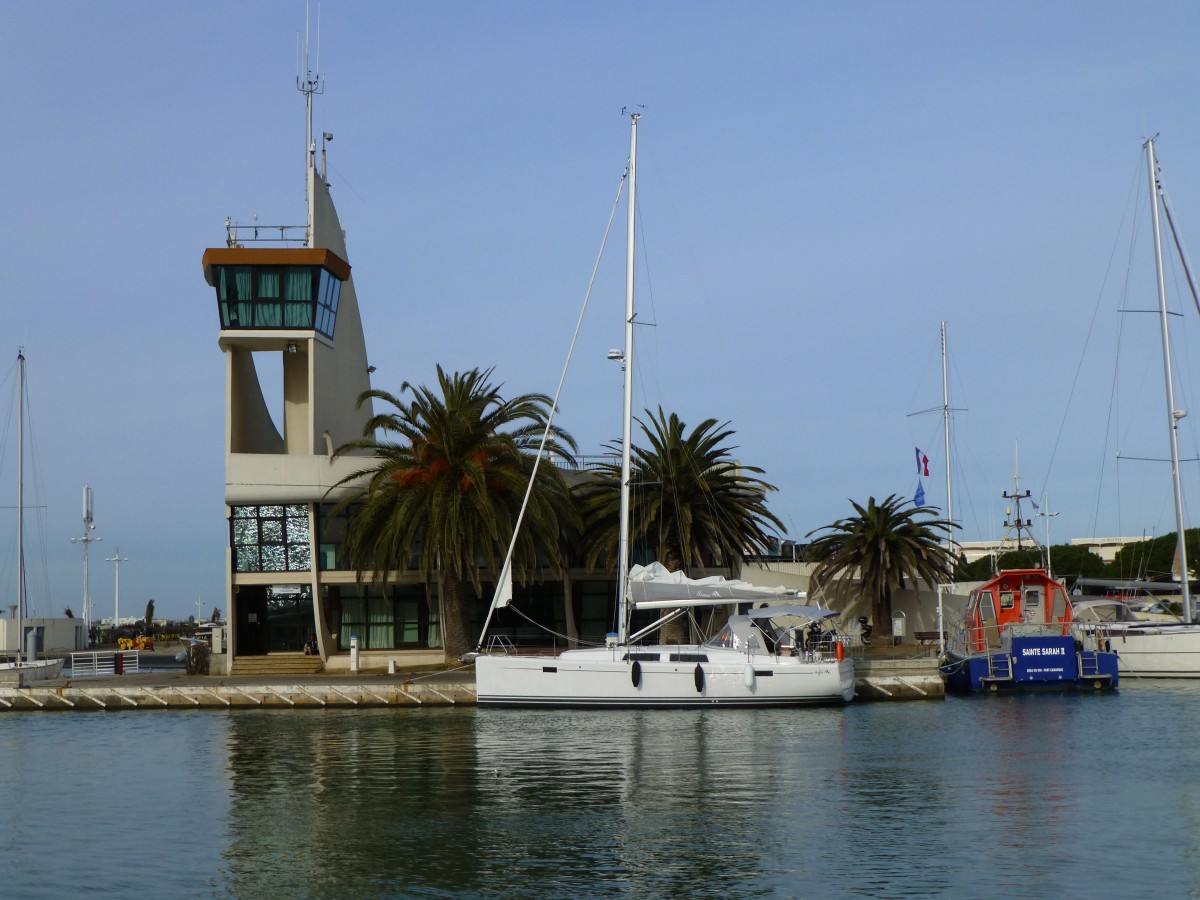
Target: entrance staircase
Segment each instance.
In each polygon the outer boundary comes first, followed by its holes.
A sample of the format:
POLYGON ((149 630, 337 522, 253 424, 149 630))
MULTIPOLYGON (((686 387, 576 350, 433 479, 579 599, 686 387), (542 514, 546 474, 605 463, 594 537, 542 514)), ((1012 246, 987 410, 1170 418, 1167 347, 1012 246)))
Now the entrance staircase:
POLYGON ((321 672, 324 666, 320 657, 298 653, 274 653, 260 656, 240 656, 233 658, 231 676, 278 676, 311 675, 321 672))

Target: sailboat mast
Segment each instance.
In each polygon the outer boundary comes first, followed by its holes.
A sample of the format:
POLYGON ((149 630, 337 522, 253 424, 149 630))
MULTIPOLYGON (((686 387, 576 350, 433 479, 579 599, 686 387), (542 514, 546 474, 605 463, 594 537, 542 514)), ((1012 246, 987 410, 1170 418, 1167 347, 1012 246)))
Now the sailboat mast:
POLYGON ((1159 208, 1159 188, 1153 142, 1152 138, 1145 142, 1151 204, 1151 212, 1162 346, 1171 458, 1172 478, 1180 570, 1184 621, 1193 622, 1188 569, 1177 431, 1178 423, 1187 413, 1175 408, 1169 333, 1169 325, 1162 254, 1159 208))
POLYGON ((947 336, 946 321, 941 321, 941 350, 942 372, 943 402, 943 422, 945 453, 946 515, 948 528, 947 535, 948 546, 953 546, 953 510, 951 486, 951 466, 950 415, 947 366, 947 336))
POLYGON ((24 538, 23 464, 24 435, 25 360, 22 347, 18 349, 18 479, 17 502, 17 581, 18 619, 16 660, 19 664, 23 658, 25 587, 24 538))
POLYGON ((620 524, 618 548, 618 641, 624 643, 628 633, 628 576, 630 557, 630 521, 631 440, 635 298, 635 232, 636 210, 636 159, 638 114, 634 112, 631 116, 630 154, 629 152, 626 296, 624 358, 623 405, 620 499, 620 524))

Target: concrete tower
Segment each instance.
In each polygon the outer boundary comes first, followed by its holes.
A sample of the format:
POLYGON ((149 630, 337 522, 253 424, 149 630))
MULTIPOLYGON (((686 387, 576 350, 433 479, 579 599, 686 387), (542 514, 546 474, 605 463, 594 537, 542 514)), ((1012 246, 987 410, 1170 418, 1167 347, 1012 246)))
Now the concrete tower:
POLYGON ((321 546, 321 506, 332 486, 362 465, 362 458, 333 460, 334 448, 361 437, 372 408, 357 401, 370 386, 362 324, 344 237, 325 176, 325 145, 333 135, 323 134, 320 170, 311 133, 311 96, 320 90, 317 76, 298 83, 308 100, 309 139, 306 152, 307 222, 302 226, 239 226, 226 221, 226 245, 203 252, 204 278, 216 292, 220 345, 226 368, 225 498, 230 524, 226 609, 233 657, 300 652, 311 635, 318 634, 323 657, 337 650, 330 637, 338 632, 337 620, 321 607, 322 572, 335 569, 336 548, 321 546), (283 378, 261 378, 266 366, 277 367, 283 378), (281 384, 282 397, 272 397, 264 386, 281 384))

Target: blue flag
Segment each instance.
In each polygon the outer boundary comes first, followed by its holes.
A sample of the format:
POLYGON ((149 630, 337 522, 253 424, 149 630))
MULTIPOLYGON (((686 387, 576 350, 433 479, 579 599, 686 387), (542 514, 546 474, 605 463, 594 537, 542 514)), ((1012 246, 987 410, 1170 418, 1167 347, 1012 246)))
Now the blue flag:
POLYGON ((925 493, 922 484, 919 479, 918 486, 914 499, 914 506, 921 507, 925 505, 925 493))

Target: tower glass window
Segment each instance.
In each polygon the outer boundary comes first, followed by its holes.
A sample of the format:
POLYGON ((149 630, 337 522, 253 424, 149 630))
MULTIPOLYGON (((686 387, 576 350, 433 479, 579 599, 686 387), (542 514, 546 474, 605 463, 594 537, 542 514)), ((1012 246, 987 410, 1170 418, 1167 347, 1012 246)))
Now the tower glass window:
POLYGON ((336 316, 342 282, 328 271, 316 266, 253 267, 220 265, 214 267, 222 329, 314 329, 332 339, 336 326, 336 316))
POLYGON ((330 250, 318 248, 269 248, 251 249, 234 247, 208 249, 204 257, 206 279, 216 289, 221 330, 257 329, 315 330, 331 340, 334 336, 342 283, 350 278, 350 266, 330 250))
POLYGON ((239 506, 233 507, 230 521, 234 572, 266 572, 311 571, 311 532, 308 506, 304 504, 285 505, 239 506))

